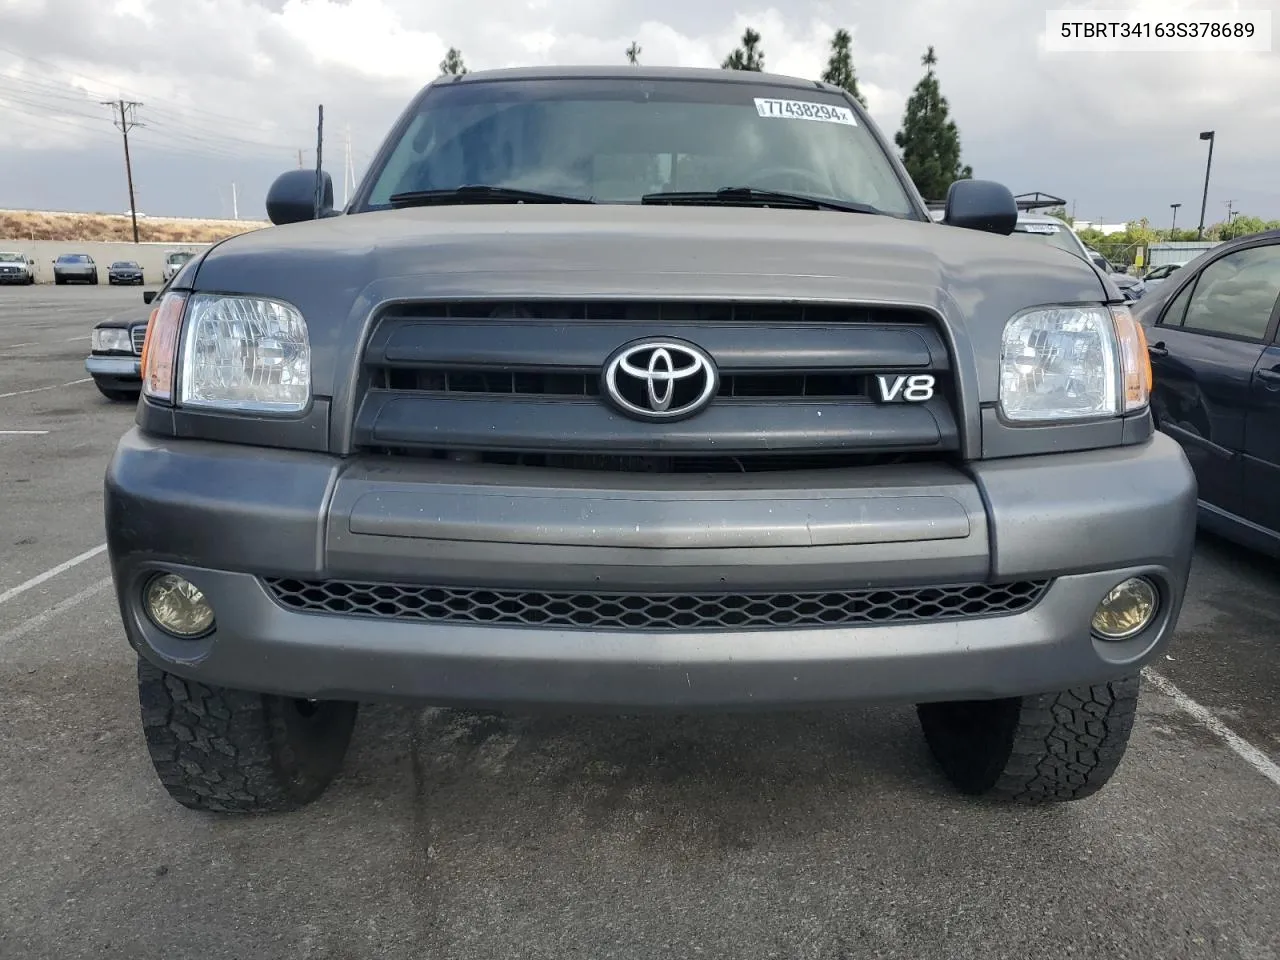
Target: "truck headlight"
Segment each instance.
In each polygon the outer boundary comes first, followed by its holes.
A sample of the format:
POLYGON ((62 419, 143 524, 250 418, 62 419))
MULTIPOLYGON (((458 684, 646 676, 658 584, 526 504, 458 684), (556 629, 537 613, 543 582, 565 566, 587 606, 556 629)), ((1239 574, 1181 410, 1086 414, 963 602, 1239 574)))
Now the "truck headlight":
POLYGON ((186 329, 182 348, 179 405, 265 413, 293 413, 306 409, 311 397, 311 373, 308 329, 300 312, 289 303, 265 298, 209 294, 192 294, 186 313, 186 329))
POLYGON ((91 336, 91 351, 96 353, 119 352, 133 353, 133 349, 129 331, 125 329, 113 328, 92 329, 91 336))
POLYGON ((1001 358, 1000 406, 1006 419, 1017 422, 1054 421, 1108 418, 1139 410, 1147 405, 1151 379, 1145 337, 1126 306, 1097 306, 1040 307, 1016 314, 1005 327, 1001 358))

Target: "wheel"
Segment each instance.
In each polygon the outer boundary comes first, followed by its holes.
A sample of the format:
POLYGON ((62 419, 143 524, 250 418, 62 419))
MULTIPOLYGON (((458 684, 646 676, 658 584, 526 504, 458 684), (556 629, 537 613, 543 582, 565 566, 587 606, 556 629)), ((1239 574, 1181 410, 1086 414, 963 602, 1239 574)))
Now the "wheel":
POLYGON ((65 283, 65 279, 61 277, 55 277, 55 285, 62 285, 65 283))
POLYGON ((90 283, 92 285, 99 285, 99 279, 96 275, 91 278, 90 283))
POLYGON ((136 403, 139 397, 140 390, 134 390, 110 388, 105 387, 95 381, 95 385, 101 394, 109 400, 116 402, 125 402, 136 403))
POLYGON ((964 794, 986 795, 1028 803, 1038 803, 1079 800, 1094 794, 1110 780, 1124 755, 1134 721, 1140 686, 1138 674, 1108 683, 1033 696, 990 701, 954 702, 918 705, 917 712, 928 745, 946 777, 964 794))
POLYGON ((142 725, 151 761, 162 784, 175 801, 194 810, 245 814, 289 811, 318 799, 339 772, 348 747, 358 709, 355 702, 301 700, 207 685, 171 675, 139 656, 138 679, 142 725))

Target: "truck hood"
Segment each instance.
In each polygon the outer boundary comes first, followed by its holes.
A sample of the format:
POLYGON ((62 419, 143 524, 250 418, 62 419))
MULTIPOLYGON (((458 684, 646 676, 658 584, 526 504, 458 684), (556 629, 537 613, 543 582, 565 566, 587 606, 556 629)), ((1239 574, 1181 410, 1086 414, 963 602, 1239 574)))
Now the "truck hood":
POLYGON ((972 349, 984 399, 997 388, 1001 334, 1008 318, 1023 309, 1041 304, 1099 302, 1117 296, 1084 261, 1009 238, 927 222, 842 212, 716 207, 503 204, 434 207, 344 215, 320 221, 263 229, 229 239, 208 250, 194 276, 193 288, 276 297, 294 303, 307 319, 313 346, 313 381, 318 395, 330 393, 336 368, 346 368, 365 316, 382 301, 405 298, 495 298, 514 297, 678 299, 689 298, 828 300, 910 305, 943 315, 960 350, 972 349))

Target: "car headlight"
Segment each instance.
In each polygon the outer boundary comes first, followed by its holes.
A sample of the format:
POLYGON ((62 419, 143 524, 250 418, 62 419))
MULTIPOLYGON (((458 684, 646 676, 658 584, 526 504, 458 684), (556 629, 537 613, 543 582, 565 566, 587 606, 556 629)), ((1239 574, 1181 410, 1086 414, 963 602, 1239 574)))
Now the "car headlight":
POLYGON ((128 330, 115 328, 92 329, 91 338, 91 351, 100 353, 111 352, 133 352, 132 342, 128 330))
POLYGON ((198 294, 191 296, 187 309, 181 361, 179 405, 268 413, 292 413, 306 409, 311 397, 311 368, 308 330, 301 314, 294 306, 281 301, 256 297, 198 294))
POLYGON ((1005 418, 1015 422, 1055 421, 1108 418, 1139 410, 1147 405, 1152 376, 1143 331, 1126 306, 1098 306, 1041 307, 1016 314, 1005 326, 1001 358, 1000 407, 1005 418))

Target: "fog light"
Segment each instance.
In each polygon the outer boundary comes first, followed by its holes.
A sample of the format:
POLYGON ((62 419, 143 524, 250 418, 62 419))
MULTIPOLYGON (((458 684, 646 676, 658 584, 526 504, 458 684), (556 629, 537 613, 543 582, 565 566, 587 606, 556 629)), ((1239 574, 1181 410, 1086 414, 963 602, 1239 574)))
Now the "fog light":
POLYGON ((183 578, 173 574, 164 574, 151 578, 144 590, 144 607, 151 620, 163 630, 177 637, 189 639, 198 637, 208 632, 214 621, 213 610, 201 591, 193 584, 183 578))
POLYGON ((1131 578, 1122 582, 1111 590, 1097 607, 1092 620, 1093 631, 1101 638, 1107 640, 1122 640, 1137 635, 1152 622, 1158 609, 1158 592, 1153 584, 1145 578, 1131 578))

